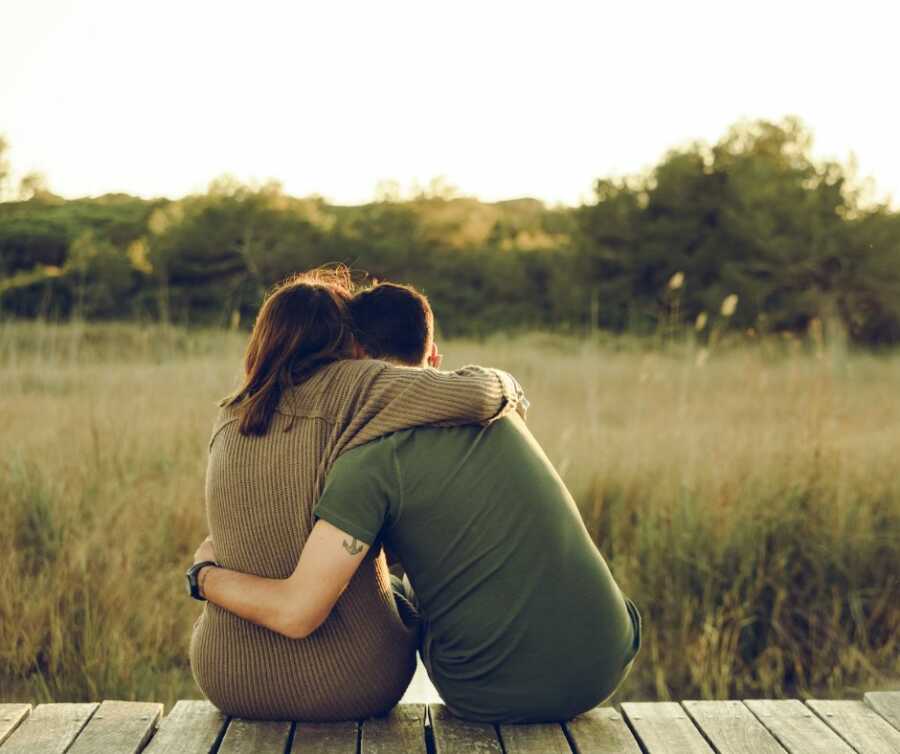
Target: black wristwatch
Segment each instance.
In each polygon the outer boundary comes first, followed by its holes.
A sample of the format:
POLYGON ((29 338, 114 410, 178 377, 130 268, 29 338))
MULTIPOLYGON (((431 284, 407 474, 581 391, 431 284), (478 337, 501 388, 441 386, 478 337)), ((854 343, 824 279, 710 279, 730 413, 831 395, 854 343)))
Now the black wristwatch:
POLYGON ((188 594, 195 599, 205 601, 206 598, 200 595, 197 579, 200 570, 207 566, 219 567, 216 562, 207 560, 195 563, 186 572, 188 594))

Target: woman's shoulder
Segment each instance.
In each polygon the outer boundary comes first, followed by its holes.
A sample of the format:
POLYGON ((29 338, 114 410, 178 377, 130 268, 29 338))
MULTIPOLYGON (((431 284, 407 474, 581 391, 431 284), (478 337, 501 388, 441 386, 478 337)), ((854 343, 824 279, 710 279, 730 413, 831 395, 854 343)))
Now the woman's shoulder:
POLYGON ((367 380, 375 378, 390 366, 385 362, 372 359, 344 359, 329 363, 321 368, 304 383, 312 390, 322 390, 328 393, 343 386, 351 387, 367 380))
POLYGON ((234 405, 219 404, 219 410, 214 419, 211 433, 209 441, 209 447, 211 448, 214 440, 225 428, 234 423, 239 421, 240 417, 240 413, 234 405))
POLYGON ((291 413, 290 405, 303 412, 313 411, 327 416, 340 413, 349 398, 365 390, 389 365, 384 362, 368 359, 343 359, 326 364, 302 382, 289 390, 283 398, 279 410, 291 413))
POLYGON ((348 379, 359 378, 370 375, 377 375, 389 367, 388 363, 380 360, 368 358, 360 359, 343 359, 330 364, 325 368, 330 370, 329 373, 334 379, 348 379))

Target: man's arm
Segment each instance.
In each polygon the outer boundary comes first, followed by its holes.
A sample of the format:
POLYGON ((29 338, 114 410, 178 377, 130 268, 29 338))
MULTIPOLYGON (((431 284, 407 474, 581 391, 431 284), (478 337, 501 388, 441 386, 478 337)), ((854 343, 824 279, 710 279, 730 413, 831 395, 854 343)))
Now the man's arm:
MULTIPOLYGON (((272 579, 212 566, 204 567, 198 575, 201 596, 240 617, 293 639, 302 639, 314 632, 325 620, 362 561, 370 546, 326 521, 320 520, 315 525, 304 547, 295 570, 287 579, 272 579)), ((211 541, 202 544, 195 555, 195 562, 214 558, 211 541)))

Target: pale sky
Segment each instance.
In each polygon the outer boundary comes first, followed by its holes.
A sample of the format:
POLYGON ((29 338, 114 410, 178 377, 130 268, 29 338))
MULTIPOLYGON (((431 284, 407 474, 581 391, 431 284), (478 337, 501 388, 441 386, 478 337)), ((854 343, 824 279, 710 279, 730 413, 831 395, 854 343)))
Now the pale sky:
POLYGON ((396 180, 404 190, 440 175, 462 192, 488 201, 525 196, 572 205, 590 199, 595 178, 633 173, 654 165, 667 149, 698 138, 713 143, 738 119, 799 115, 815 133, 814 156, 845 161, 855 154, 860 175, 873 177, 877 196, 900 198, 900 133, 898 19, 889 2, 778 1, 636 2, 364 0, 252 1, 0 0, 0 132, 9 141, 14 178, 34 169, 46 174, 51 191, 70 197, 114 192, 175 197, 204 190, 211 179, 227 172, 246 182, 276 178, 291 195, 319 194, 339 204, 370 201, 380 180, 396 180))

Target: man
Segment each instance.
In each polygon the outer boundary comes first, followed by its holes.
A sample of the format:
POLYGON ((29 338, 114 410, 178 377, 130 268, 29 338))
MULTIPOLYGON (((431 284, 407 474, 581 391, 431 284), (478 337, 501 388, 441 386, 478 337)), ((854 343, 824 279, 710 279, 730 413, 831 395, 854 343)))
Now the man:
MULTIPOLYGON (((402 615, 419 614, 420 654, 428 674, 451 712, 466 719, 487 722, 535 722, 568 719, 606 700, 629 672, 641 642, 640 616, 634 604, 621 593, 585 527, 571 495, 520 417, 512 414, 489 426, 429 427, 393 433, 343 454, 332 467, 314 512, 318 520, 299 560, 295 603, 288 617, 259 616, 264 624, 298 638, 308 635, 325 620, 339 595, 370 547, 386 546, 399 557, 413 589, 398 597, 402 615)), ((383 284, 357 294, 351 304, 360 354, 410 366, 435 366, 441 362, 433 337, 433 315, 425 297, 409 287, 383 284)), ((216 568, 209 568, 208 586, 214 584, 216 568)))

